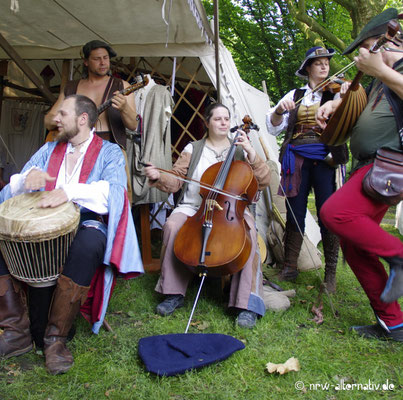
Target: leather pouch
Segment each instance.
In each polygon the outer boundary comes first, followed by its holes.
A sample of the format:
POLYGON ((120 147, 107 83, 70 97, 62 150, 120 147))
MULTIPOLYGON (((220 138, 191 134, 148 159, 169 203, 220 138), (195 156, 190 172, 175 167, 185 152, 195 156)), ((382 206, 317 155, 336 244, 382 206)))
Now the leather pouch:
POLYGON ((389 205, 397 205, 403 198, 403 152, 394 150, 387 148, 382 148, 377 151, 373 166, 366 174, 362 182, 362 186, 365 193, 370 197, 381 203, 385 203, 389 205))

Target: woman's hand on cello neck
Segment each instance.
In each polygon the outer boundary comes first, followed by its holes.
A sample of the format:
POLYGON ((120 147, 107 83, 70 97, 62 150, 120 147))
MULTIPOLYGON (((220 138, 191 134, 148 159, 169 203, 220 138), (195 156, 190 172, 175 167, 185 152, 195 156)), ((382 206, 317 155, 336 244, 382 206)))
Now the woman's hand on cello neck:
POLYGON ((250 141, 248 137, 244 131, 240 130, 238 130, 239 135, 236 140, 235 143, 236 145, 240 145, 247 154, 248 160, 250 163, 254 163, 254 162, 256 158, 256 152, 252 146, 250 141))

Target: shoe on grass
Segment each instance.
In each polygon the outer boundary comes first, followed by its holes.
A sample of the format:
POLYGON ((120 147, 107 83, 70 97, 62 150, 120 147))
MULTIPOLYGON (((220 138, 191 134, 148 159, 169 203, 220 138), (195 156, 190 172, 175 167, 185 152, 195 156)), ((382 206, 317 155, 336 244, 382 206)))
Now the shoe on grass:
POLYGON ((237 325, 240 327, 251 329, 252 328, 256 325, 257 315, 255 312, 245 310, 240 312, 237 318, 237 325))
POLYGON ((179 294, 175 295, 168 295, 164 301, 159 304, 156 308, 157 313, 162 316, 167 316, 171 314, 178 308, 183 307, 184 303, 184 296, 179 294))
POLYGON ((352 326, 351 329, 357 333, 357 334, 366 338, 376 339, 383 340, 392 340, 400 342, 403 342, 403 328, 398 328, 394 330, 390 330, 388 331, 378 324, 373 325, 361 326, 352 326))

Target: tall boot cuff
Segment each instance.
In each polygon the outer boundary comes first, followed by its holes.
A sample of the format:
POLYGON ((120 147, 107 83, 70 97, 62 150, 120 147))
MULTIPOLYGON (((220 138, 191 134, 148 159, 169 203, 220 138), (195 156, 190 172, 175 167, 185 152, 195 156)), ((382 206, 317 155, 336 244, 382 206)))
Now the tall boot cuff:
POLYGON ((7 275, 4 275, 0 276, 0 296, 4 296, 8 290, 9 289, 9 285, 8 281, 12 278, 11 277, 8 273, 7 275))
POLYGON ((70 278, 64 275, 60 275, 58 279, 58 285, 62 291, 70 291, 71 293, 71 304, 75 303, 75 302, 79 301, 81 305, 84 304, 85 301, 87 297, 88 292, 90 288, 89 286, 81 286, 77 284, 70 278))

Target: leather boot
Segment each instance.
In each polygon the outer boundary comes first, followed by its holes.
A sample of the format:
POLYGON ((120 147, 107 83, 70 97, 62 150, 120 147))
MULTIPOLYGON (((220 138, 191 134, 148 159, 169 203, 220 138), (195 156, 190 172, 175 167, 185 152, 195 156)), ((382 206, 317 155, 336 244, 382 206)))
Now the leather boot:
POLYGON ((55 375, 67 372, 72 366, 74 361, 72 355, 66 346, 67 335, 81 306, 86 299, 89 287, 80 286, 64 275, 60 275, 54 295, 49 314, 49 320, 46 328, 44 340, 44 350, 46 361, 46 367, 51 374, 55 375))
POLYGON ((339 247, 339 240, 337 236, 330 232, 323 235, 322 240, 324 253, 325 263, 325 273, 324 282, 329 293, 336 293, 336 271, 338 259, 339 247))
POLYGON ((300 232, 293 231, 287 223, 286 226, 284 241, 284 265, 282 271, 281 271, 278 279, 288 281, 295 281, 299 273, 297 266, 297 262, 301 248, 303 240, 303 238, 300 232))
POLYGON ((2 332, 0 335, 0 357, 8 358, 21 355, 31 350, 33 346, 30 331, 30 324, 27 310, 26 297, 20 282, 14 279, 9 275, 0 276, 0 328, 2 332))

